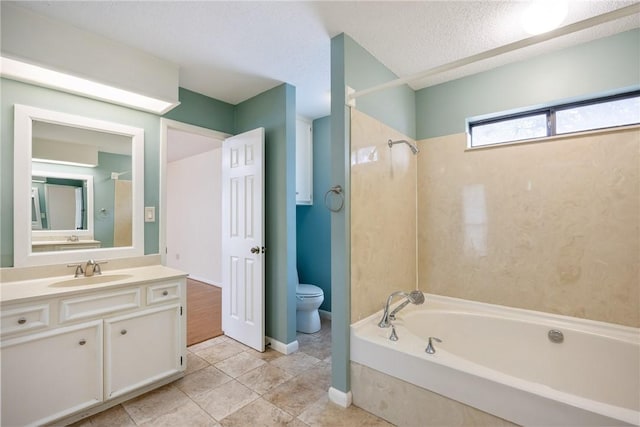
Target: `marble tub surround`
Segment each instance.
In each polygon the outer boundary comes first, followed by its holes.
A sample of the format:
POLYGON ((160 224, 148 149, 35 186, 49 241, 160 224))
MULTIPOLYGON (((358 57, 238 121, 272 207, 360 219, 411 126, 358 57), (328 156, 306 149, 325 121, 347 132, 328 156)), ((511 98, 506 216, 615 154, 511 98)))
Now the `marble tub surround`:
POLYGON ((182 379, 74 424, 73 427, 106 426, 207 426, 215 427, 274 426, 306 427, 313 426, 390 426, 387 422, 355 406, 344 409, 329 402, 327 396, 331 373, 330 321, 323 320, 321 330, 315 334, 298 334, 300 348, 298 352, 286 356, 270 349, 262 354, 225 336, 217 337, 187 348, 187 375, 182 379))
POLYGON ((381 309, 389 294, 398 290, 409 291, 416 288, 416 194, 417 158, 423 154, 413 155, 407 144, 398 144, 390 148, 387 143, 389 139, 413 141, 408 137, 355 109, 351 109, 351 303, 351 321, 355 322, 381 309))
POLYGON ((354 404, 398 426, 414 427, 412 426, 434 427, 447 426, 451 427, 472 426, 512 427, 517 425, 510 422, 451 399, 445 397, 355 362, 351 362, 351 383, 353 394, 354 404), (389 401, 389 396, 393 396, 393 405, 389 401))
POLYGON ((418 158, 418 261, 420 289, 425 292, 636 327, 640 326, 640 131, 636 128, 566 137, 535 143, 513 145, 480 150, 466 150, 467 138, 464 133, 419 141, 421 152, 418 158))

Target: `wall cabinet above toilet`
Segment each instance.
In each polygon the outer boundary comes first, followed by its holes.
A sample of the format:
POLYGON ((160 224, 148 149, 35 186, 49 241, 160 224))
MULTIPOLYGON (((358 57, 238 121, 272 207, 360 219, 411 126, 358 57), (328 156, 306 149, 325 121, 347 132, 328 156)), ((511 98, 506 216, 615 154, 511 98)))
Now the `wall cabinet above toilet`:
POLYGON ((312 126, 311 122, 305 119, 299 118, 296 121, 296 205, 313 205, 313 153, 312 126))

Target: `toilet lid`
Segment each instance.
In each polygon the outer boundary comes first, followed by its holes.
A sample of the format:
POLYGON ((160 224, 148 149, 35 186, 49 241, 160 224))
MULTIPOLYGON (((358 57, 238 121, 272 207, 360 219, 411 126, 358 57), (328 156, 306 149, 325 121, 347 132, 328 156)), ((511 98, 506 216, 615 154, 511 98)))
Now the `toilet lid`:
POLYGON ((300 296, 304 296, 309 297, 314 296, 319 296, 323 295, 323 293, 322 289, 317 286, 309 284, 299 284, 297 288, 296 294, 300 296))

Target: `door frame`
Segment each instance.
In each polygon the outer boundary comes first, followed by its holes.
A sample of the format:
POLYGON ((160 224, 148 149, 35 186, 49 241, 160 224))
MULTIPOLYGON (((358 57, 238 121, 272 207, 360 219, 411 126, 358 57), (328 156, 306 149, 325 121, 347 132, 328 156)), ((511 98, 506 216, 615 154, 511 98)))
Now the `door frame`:
POLYGON ((160 150, 159 183, 160 188, 159 199, 159 249, 162 265, 166 265, 167 248, 166 235, 166 229, 167 223, 166 219, 167 209, 167 187, 166 183, 167 163, 168 133, 169 129, 172 129, 216 139, 223 140, 233 135, 169 119, 160 118, 160 150))

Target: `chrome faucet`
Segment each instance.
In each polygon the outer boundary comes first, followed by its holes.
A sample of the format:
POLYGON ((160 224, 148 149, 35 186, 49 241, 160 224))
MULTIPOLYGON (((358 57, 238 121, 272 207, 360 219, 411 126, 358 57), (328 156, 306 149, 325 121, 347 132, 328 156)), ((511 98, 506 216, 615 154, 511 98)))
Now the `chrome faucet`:
POLYGON ((379 328, 386 328, 390 326, 392 320, 395 320, 395 315, 403 308, 410 303, 418 305, 424 303, 424 294, 418 290, 414 290, 409 293, 402 291, 397 291, 390 294, 385 305, 383 316, 378 324, 379 328), (389 307, 393 299, 393 296, 401 295, 407 299, 392 311, 393 312, 389 313, 389 307))
POLYGON ((97 265, 93 259, 89 259, 86 264, 85 269, 85 277, 89 277, 93 276, 97 269, 98 274, 102 274, 101 273, 99 265, 98 263, 97 265))
POLYGON ((101 275, 101 269, 100 265, 108 262, 106 261, 97 262, 92 259, 89 259, 83 269, 82 264, 70 264, 66 267, 75 267, 74 279, 82 275, 86 277, 90 277, 96 274, 101 275))
POLYGON ((94 275, 95 274, 101 275, 102 274, 100 265, 103 264, 107 263, 107 261, 102 261, 98 262, 93 260, 94 259, 91 259, 87 261, 85 268, 85 277, 90 277, 94 275))

